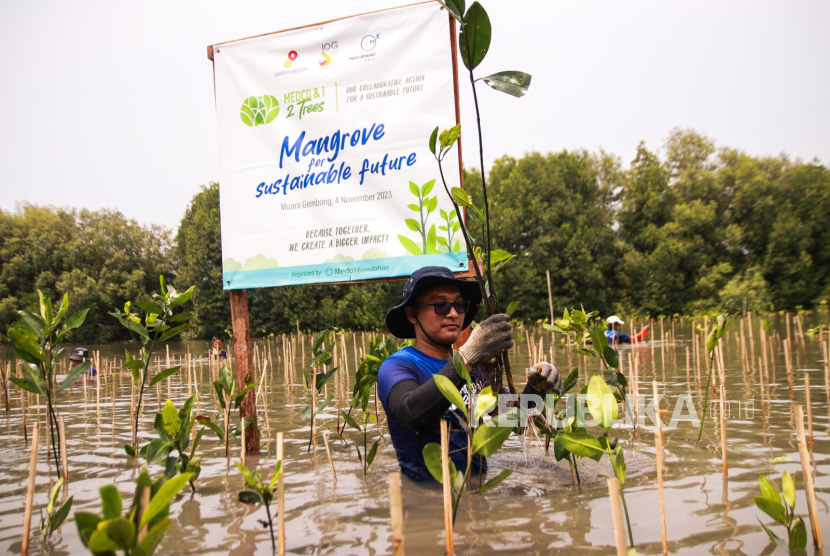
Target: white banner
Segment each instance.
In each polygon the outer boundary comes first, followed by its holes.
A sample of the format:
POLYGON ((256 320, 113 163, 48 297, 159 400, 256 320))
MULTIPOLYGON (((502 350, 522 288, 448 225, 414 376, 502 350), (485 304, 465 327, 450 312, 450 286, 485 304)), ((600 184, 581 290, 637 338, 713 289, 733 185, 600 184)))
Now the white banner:
MULTIPOLYGON (((225 290, 406 276, 425 265, 442 265, 457 271, 467 271, 466 246, 427 140, 435 126, 452 127, 456 122, 449 16, 436 2, 389 10, 214 46, 215 82, 220 138, 220 185, 223 274, 225 290)), ((456 149, 444 159, 444 176, 449 188, 460 185, 456 149)))

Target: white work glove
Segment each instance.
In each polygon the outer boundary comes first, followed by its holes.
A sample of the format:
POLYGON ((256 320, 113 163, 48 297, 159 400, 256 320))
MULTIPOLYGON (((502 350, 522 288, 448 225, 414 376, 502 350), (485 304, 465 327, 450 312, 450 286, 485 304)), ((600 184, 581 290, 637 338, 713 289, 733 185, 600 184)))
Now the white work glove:
POLYGON ((468 340, 459 350, 466 362, 473 366, 492 359, 500 352, 513 347, 512 328, 507 314, 501 313, 492 315, 474 328, 468 340))
POLYGON ((563 388, 563 382, 559 372, 552 364, 545 362, 540 362, 527 371, 527 382, 528 386, 543 396, 549 393, 555 393, 561 396, 563 388))

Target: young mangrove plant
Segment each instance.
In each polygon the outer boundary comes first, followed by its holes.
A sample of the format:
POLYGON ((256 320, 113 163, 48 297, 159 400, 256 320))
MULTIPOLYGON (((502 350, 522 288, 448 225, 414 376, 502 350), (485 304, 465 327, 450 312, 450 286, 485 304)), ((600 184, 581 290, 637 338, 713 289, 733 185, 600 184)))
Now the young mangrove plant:
POLYGON ((142 470, 138 478, 136 491, 131 506, 124 512, 121 494, 115 485, 106 485, 99 488, 102 505, 102 514, 79 511, 75 512, 74 517, 82 543, 95 555, 115 555, 116 551, 123 551, 125 556, 150 556, 155 550, 172 523, 169 517, 169 504, 191 478, 187 473, 168 480, 163 475, 153 482, 146 470, 142 470))
MULTIPOLYGON (((785 471, 782 478, 782 494, 780 494, 765 476, 760 475, 759 480, 762 496, 754 496, 754 502, 758 508, 786 528, 788 537, 787 547, 790 552, 797 552, 806 549, 807 535, 805 523, 800 517, 795 517, 795 508, 796 498, 794 477, 785 471)), ((777 544, 784 544, 782 539, 777 536, 756 516, 759 522, 772 541, 777 544)))
POLYGON ((140 454, 149 465, 165 465, 164 476, 169 479, 181 473, 186 473, 190 475, 190 487, 195 492, 195 482, 200 473, 200 458, 194 456, 204 431, 204 427, 197 430, 189 455, 186 451, 191 440, 191 433, 197 421, 191 414, 195 395, 187 399, 181 409, 177 411, 173 403, 169 399, 165 404, 161 412, 156 414, 154 424, 154 429, 158 437, 140 449, 140 454), (171 455, 174 451, 177 455, 171 455))
POLYGON ((363 466, 363 472, 364 478, 367 474, 368 468, 374 460, 376 455, 380 439, 376 439, 370 449, 368 446, 369 425, 377 422, 377 416, 373 413, 367 411, 365 404, 362 409, 363 421, 362 426, 351 416, 343 410, 340 414, 343 416, 345 423, 362 433, 364 450, 362 455, 358 445, 355 442, 355 446, 359 460, 363 466))
POLYGON ((7 332, 15 353, 22 361, 22 377, 9 377, 9 381, 15 384, 22 389, 44 397, 47 405, 47 417, 50 429, 50 440, 57 476, 62 476, 62 463, 58 430, 58 417, 55 405, 55 395, 68 388, 90 370, 91 362, 84 362, 72 367, 63 380, 58 385, 54 364, 55 358, 60 355, 64 347, 64 339, 67 333, 83 324, 88 310, 84 309, 74 313, 64 321, 69 305, 68 293, 64 295, 57 311, 53 311, 52 301, 38 289, 40 315, 23 310, 19 312, 18 320, 7 332))
MULTIPOLYGON (((338 370, 337 366, 327 371, 313 372, 318 368, 324 365, 331 365, 333 358, 331 348, 326 349, 324 345, 330 334, 331 330, 324 330, 315 337, 312 346, 312 357, 308 369, 303 368, 303 373, 306 386, 308 386, 310 378, 313 377, 313 386, 310 394, 316 398, 338 370)), ((316 415, 323 411, 333 398, 329 397, 320 404, 315 403, 316 410, 313 410, 312 405, 306 406, 301 413, 301 419, 306 420, 311 419, 308 449, 310 451, 315 433, 315 427, 316 415)))
MULTIPOLYGON (((453 416, 468 436, 469 444, 467 463, 465 473, 459 473, 452 460, 449 458, 450 482, 452 497, 452 520, 454 524, 460 500, 466 492, 471 472, 473 456, 489 457, 498 450, 514 430, 515 426, 511 421, 520 414, 517 407, 507 413, 498 415, 496 419, 484 424, 483 419, 497 404, 497 396, 489 385, 479 393, 473 410, 471 396, 466 404, 463 397, 451 380, 441 375, 435 375, 434 379, 439 390, 462 414, 463 418, 456 412, 452 412, 453 416)), ((426 465, 431 474, 438 482, 443 484, 443 470, 440 444, 430 443, 424 447, 422 453, 426 465)), ((453 351, 453 362, 456 372, 467 382, 467 393, 472 392, 472 380, 460 352, 453 351)), ((513 469, 505 469, 473 492, 481 494, 495 487, 512 474, 513 469)))
MULTIPOLYGON (((504 264, 512 257, 508 252, 492 250, 490 222, 490 208, 484 169, 483 142, 481 131, 481 114, 477 96, 476 81, 482 81, 493 89, 518 97, 524 96, 530 86, 531 75, 518 71, 504 71, 476 79, 474 75, 475 68, 483 61, 490 47, 492 31, 488 14, 479 2, 473 2, 469 9, 465 9, 465 0, 439 0, 444 7, 459 24, 460 33, 458 38, 459 54, 468 74, 473 96, 478 133, 479 158, 483 205, 480 209, 474 206, 469 196, 460 187, 450 191, 445 180, 442 164, 443 158, 456 142, 460 134, 460 124, 439 133, 440 126, 436 127, 429 140, 429 146, 438 163, 440 175, 446 192, 453 204, 456 214, 462 215, 459 205, 474 209, 470 212, 481 222, 482 239, 477 252, 463 219, 459 218, 459 227, 466 242, 468 258, 475 268, 475 277, 478 283, 484 300, 485 318, 500 311, 493 275, 498 263, 504 264), (479 255, 483 261, 483 269, 478 268, 479 255)), ((516 394, 507 352, 503 352, 500 357, 510 392, 516 394)), ((497 392, 501 384, 493 384, 497 392)))
MULTIPOLYGON (((567 458, 568 463, 572 466, 578 482, 579 478, 574 456, 564 449, 561 440, 557 443, 555 439, 558 430, 567 430, 573 433, 575 425, 573 420, 565 427, 560 429, 557 424, 565 419, 563 415, 556 419, 550 419, 547 411, 533 416, 535 426, 545 437, 545 450, 547 454, 551 440, 554 440, 554 453, 557 462, 567 458)), ((575 368, 569 374, 564 381, 561 395, 550 394, 550 399, 545 399, 545 407, 550 409, 550 415, 556 415, 556 403, 563 398, 575 408, 576 396, 566 397, 566 395, 578 382, 579 369, 575 368)), ((571 415, 576 415, 576 411, 572 411, 571 415)), ((536 388, 540 391, 544 389, 536 388)))
POLYGON ((278 488, 277 482, 282 471, 282 460, 276 462, 275 470, 268 485, 264 485, 259 469, 252 473, 240 461, 235 464, 245 479, 247 486, 252 490, 244 490, 238 493, 238 497, 239 501, 246 504, 251 504, 256 507, 265 506, 266 509, 267 521, 262 520, 258 520, 264 527, 269 527, 272 543, 272 548, 276 549, 273 524, 273 517, 271 513, 270 505, 278 488))
MULTIPOLYGON (((224 444, 226 457, 230 457, 230 439, 241 435, 243 423, 230 427, 231 414, 237 411, 241 405, 244 398, 248 391, 256 387, 258 383, 247 384, 241 392, 236 393, 236 383, 232 370, 225 364, 220 371, 218 377, 213 383, 217 396, 217 401, 220 410, 215 423, 207 416, 197 416, 197 420, 217 434, 220 441, 224 444)), ((244 419, 245 428, 256 418, 252 416, 244 419)))
POLYGON ((714 371, 716 347, 728 329, 737 314, 728 319, 728 314, 720 314, 717 318, 716 324, 709 333, 706 342, 706 346, 709 357, 709 369, 707 375, 707 382, 698 437, 697 442, 699 443, 702 437, 703 428, 706 420, 708 401, 712 375, 714 371))
POLYGON ((135 410, 131 444, 124 446, 126 453, 132 457, 136 456, 139 418, 141 414, 141 408, 146 390, 179 371, 181 366, 172 367, 158 372, 150 379, 150 370, 153 353, 157 345, 166 341, 189 329, 192 313, 184 312, 173 315, 173 310, 191 299, 195 286, 182 293, 178 293, 174 288, 165 286, 164 276, 160 276, 160 294, 153 293, 153 301, 136 301, 135 303, 145 314, 143 319, 136 313, 131 312, 132 302, 126 303, 122 312, 117 311, 109 313, 114 317, 129 331, 131 338, 141 343, 140 357, 135 360, 127 349, 125 367, 130 371, 134 382, 138 390, 138 401, 135 410))
POLYGON ((46 518, 44 519, 41 510, 40 529, 43 536, 48 539, 54 531, 58 529, 63 523, 68 515, 73 502, 73 496, 70 496, 61 506, 56 506, 59 494, 64 483, 62 476, 53 487, 50 495, 46 518))

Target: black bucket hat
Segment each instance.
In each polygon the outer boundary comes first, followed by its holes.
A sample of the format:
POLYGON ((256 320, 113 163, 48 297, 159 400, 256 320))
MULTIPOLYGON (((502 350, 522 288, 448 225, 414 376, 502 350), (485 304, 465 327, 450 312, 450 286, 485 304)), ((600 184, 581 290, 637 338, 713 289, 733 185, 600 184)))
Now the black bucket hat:
POLYGON ((470 310, 465 314, 462 329, 467 328, 472 322, 482 299, 481 293, 477 282, 457 279, 449 268, 437 266, 428 266, 414 272, 404 285, 403 292, 404 299, 402 303, 392 308, 386 315, 386 324, 389 331, 395 336, 402 339, 415 338, 414 326, 406 317, 405 308, 413 302, 422 292, 435 285, 450 284, 457 286, 464 300, 471 303, 470 310))
POLYGON ((89 357, 89 353, 88 349, 84 348, 75 348, 69 358, 70 361, 77 361, 81 362, 86 361, 89 357))

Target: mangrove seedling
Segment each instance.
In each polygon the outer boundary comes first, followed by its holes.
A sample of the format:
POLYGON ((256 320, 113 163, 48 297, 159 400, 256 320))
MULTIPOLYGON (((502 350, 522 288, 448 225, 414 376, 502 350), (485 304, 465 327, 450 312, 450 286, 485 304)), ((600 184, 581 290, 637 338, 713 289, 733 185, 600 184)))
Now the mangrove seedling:
MULTIPOLYGON (((220 410, 215 423, 208 417, 198 415, 196 419, 216 433, 225 448, 226 457, 230 456, 230 438, 240 437, 242 430, 242 423, 233 427, 230 426, 230 415, 240 407, 246 394, 259 383, 248 383, 241 392, 236 393, 236 382, 233 371, 225 364, 220 371, 217 379, 213 383, 217 396, 217 401, 220 410)), ((252 416, 245 419, 243 426, 247 427, 256 417, 252 416)))
POLYGON ((102 514, 79 511, 75 512, 74 517, 82 543, 95 555, 113 555, 118 551, 123 551, 125 556, 151 556, 173 522, 168 518, 170 502, 192 477, 186 473, 169 480, 162 476, 153 482, 146 470, 142 470, 138 478, 136 491, 131 506, 124 512, 121 494, 115 485, 106 485, 99 488, 102 505, 102 514))
MULTIPOLYGON (((464 474, 458 473, 451 458, 449 461, 453 516, 452 520, 454 524, 460 500, 466 492, 471 472, 473 456, 477 454, 481 457, 489 457, 498 450, 514 430, 512 420, 519 415, 518 407, 497 416, 497 420, 484 423, 483 419, 497 404, 497 396, 488 385, 477 395, 475 407, 472 406, 472 398, 468 397, 468 403, 464 403, 464 398, 451 380, 441 375, 435 375, 434 379, 438 388, 447 400, 463 414, 463 418, 453 411, 453 416, 469 437, 469 445, 466 469, 464 474)), ((438 482, 443 484, 441 445, 436 443, 429 443, 421 450, 425 463, 430 473, 438 482)), ((456 372, 467 382, 467 393, 472 392, 472 380, 460 352, 453 351, 453 362, 456 372)), ((512 469, 505 469, 473 492, 481 494, 495 487, 512 474, 512 469)))
MULTIPOLYGON (((314 377, 311 395, 315 397, 320 394, 327 383, 331 380, 338 368, 338 366, 327 371, 321 371, 314 374, 315 369, 325 365, 330 365, 333 360, 331 349, 326 349, 324 343, 332 332, 329 330, 323 330, 315 338, 312 345, 312 358, 307 371, 304 367, 303 372, 306 385, 308 386, 310 376, 314 377)), ((333 398, 329 397, 320 404, 315 404, 316 410, 312 415, 312 405, 308 405, 301 411, 301 419, 306 420, 311 418, 308 449, 310 451, 315 432, 315 420, 316 415, 323 411, 333 398)))
POLYGON ((196 434, 189 455, 186 451, 191 440, 191 433, 197 421, 191 414, 195 396, 191 396, 185 402, 181 409, 177 411, 173 403, 169 399, 165 404, 161 412, 156 414, 154 424, 154 429, 158 437, 140 449, 140 454, 149 465, 165 465, 164 475, 168 480, 180 473, 186 473, 190 475, 190 487, 195 492, 195 482, 200 473, 200 458, 194 456, 204 431, 202 427, 196 434), (177 455, 171 455, 174 451, 177 455))
POLYGON ((239 501, 246 504, 251 504, 256 507, 265 506, 266 509, 267 521, 262 520, 258 520, 264 527, 269 527, 272 543, 272 548, 276 550, 276 544, 274 536, 273 517, 271 514, 270 505, 278 488, 277 482, 282 471, 282 460, 276 462, 275 470, 268 486, 264 484, 259 470, 252 472, 239 462, 235 463, 245 479, 247 486, 252 490, 244 490, 238 493, 238 497, 239 501))
MULTIPOLYGON (((786 528, 788 537, 787 547, 790 552, 802 551, 806 548, 807 540, 806 525, 800 517, 795 517, 795 508, 796 498, 794 477, 785 471, 782 478, 782 493, 780 494, 765 476, 760 475, 759 480, 762 496, 755 496, 753 500, 758 508, 786 528)), ((756 516, 759 522, 773 543, 784 545, 783 540, 776 535, 756 516)))
POLYGON ((59 494, 64 483, 62 476, 58 479, 51 492, 47 509, 47 517, 44 519, 41 511, 40 527, 40 531, 45 538, 49 538, 53 532, 59 528, 65 520, 71 508, 73 501, 73 496, 70 496, 61 506, 56 506, 59 494))
POLYGON ((364 478, 367 474, 368 468, 374 460, 378 449, 379 439, 375 440, 370 449, 368 445, 369 424, 375 423, 377 419, 376 415, 363 409, 363 424, 361 427, 354 418, 344 411, 341 411, 341 415, 343 416, 345 423, 363 434, 363 438, 364 450, 362 455, 358 445, 355 443, 357 453, 359 460, 363 466, 363 470, 364 478))
POLYGON ((398 235, 399 240, 409 253, 419 255, 440 254, 435 244, 440 242, 436 235, 435 223, 427 231, 427 222, 430 215, 436 210, 438 201, 437 196, 427 197, 434 187, 435 179, 429 181, 420 187, 410 180, 409 186, 411 193, 418 199, 418 204, 409 204, 407 208, 419 214, 419 219, 406 218, 405 222, 409 229, 420 234, 421 238, 421 247, 405 236, 398 235))
POLYGON ((47 405, 47 417, 50 429, 50 440, 57 476, 63 476, 60 443, 58 437, 58 417, 55 405, 55 395, 68 388, 89 371, 91 362, 83 362, 73 367, 62 381, 58 385, 54 364, 55 358, 60 355, 64 347, 64 339, 67 333, 83 324, 88 308, 76 312, 63 321, 69 306, 68 294, 64 295, 57 312, 53 311, 52 301, 38 289, 40 315, 23 310, 18 312, 19 316, 16 322, 7 332, 15 353, 22 361, 22 377, 9 377, 9 381, 15 384, 22 389, 44 397, 47 405))
POLYGON ((138 400, 135 411, 131 444, 124 446, 126 453, 132 457, 136 456, 139 418, 141 414, 141 408, 146 390, 179 371, 182 366, 176 366, 159 371, 150 380, 150 371, 152 356, 156 346, 189 329, 193 313, 184 312, 173 315, 173 310, 191 299, 195 286, 182 293, 178 293, 173 287, 167 287, 163 276, 160 276, 160 293, 152 295, 155 301, 136 301, 135 303, 145 314, 143 319, 136 313, 131 312, 132 303, 128 301, 124 306, 123 312, 116 311, 109 313, 114 317, 129 331, 131 338, 141 343, 140 357, 135 360, 127 349, 125 366, 130 372, 138 391, 138 400))
POLYGON ((709 361, 707 377, 707 385, 706 387, 702 415, 697 442, 700 442, 707 414, 708 400, 715 359, 716 347, 728 330, 729 327, 737 314, 733 315, 730 319, 726 313, 718 315, 715 325, 709 334, 706 341, 706 346, 709 356, 709 361))

